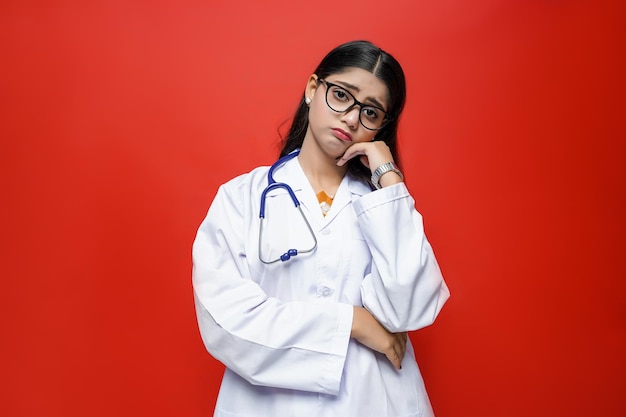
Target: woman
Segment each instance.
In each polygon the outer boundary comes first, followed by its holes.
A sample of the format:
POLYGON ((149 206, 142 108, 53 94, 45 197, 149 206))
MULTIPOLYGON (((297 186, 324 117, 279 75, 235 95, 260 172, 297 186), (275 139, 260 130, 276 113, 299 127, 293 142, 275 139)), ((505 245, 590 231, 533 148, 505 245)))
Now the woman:
POLYGON ((199 328, 207 350, 226 366, 214 416, 222 417, 343 416, 404 417, 433 415, 407 333, 431 324, 450 295, 423 229, 422 218, 415 208, 397 164, 396 140, 398 121, 406 98, 403 70, 394 58, 367 41, 355 41, 337 47, 327 55, 309 78, 280 156, 287 157, 270 171, 276 182, 290 185, 294 197, 284 185, 268 187, 268 167, 259 167, 222 185, 199 229, 193 247, 193 282, 199 328))

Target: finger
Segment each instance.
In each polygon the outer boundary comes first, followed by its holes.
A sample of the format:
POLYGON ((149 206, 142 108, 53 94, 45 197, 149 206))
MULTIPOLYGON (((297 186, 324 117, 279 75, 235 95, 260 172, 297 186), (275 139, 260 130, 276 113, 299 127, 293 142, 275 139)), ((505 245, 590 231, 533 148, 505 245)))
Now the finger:
POLYGON ((369 160, 367 156, 366 155, 362 155, 361 157, 360 155, 360 161, 363 165, 369 169, 370 169, 369 160))
POLYGON ((396 368, 398 369, 402 369, 401 364, 404 357, 404 354, 400 345, 398 343, 395 347, 396 356, 397 360, 397 364, 396 368))
POLYGON ((358 155, 362 155, 366 156, 366 151, 362 143, 358 143, 349 147, 338 161, 337 164, 339 166, 343 166, 348 161, 358 155))
POLYGON ((346 152, 342 157, 340 157, 337 163, 338 166, 342 166, 344 165, 350 160, 355 157, 359 155, 365 155, 365 153, 363 152, 349 152, 351 153, 346 152))
POLYGON ((396 334, 397 338, 398 344, 400 351, 400 353, 401 361, 406 353, 407 345, 407 340, 408 338, 406 332, 396 334))
POLYGON ((406 333, 404 332, 400 333, 398 333, 394 334, 394 337, 398 345, 404 350, 406 349, 406 344, 407 342, 406 333))
POLYGON ((387 354, 386 355, 388 359, 391 363, 396 369, 401 369, 401 359, 398 355, 395 349, 391 349, 391 351, 387 354))
POLYGON ((398 359, 400 362, 400 368, 402 368, 402 361, 404 358, 404 353, 405 351, 402 345, 398 345, 397 350, 398 359))

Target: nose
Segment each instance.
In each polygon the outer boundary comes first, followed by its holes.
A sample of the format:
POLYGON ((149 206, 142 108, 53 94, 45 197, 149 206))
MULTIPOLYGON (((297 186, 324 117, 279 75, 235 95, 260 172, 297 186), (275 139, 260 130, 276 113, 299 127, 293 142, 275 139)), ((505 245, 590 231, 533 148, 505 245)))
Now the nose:
POLYGON ((360 107, 358 106, 354 106, 354 107, 345 112, 344 113, 341 118, 341 120, 345 121, 348 126, 353 129, 355 129, 358 127, 360 114, 360 107))

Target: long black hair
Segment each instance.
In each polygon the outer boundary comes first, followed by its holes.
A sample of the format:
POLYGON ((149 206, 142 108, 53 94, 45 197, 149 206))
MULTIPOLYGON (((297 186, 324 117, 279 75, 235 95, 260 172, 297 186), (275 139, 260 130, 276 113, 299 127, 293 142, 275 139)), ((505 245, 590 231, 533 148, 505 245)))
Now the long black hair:
MULTIPOLYGON (((319 78, 323 79, 330 75, 339 73, 351 67, 363 69, 373 74, 385 84, 389 92, 390 98, 390 105, 387 111, 391 120, 377 133, 374 140, 384 141, 389 147, 396 164, 400 165, 397 147, 397 131, 399 118, 405 104, 406 90, 404 73, 399 63, 394 57, 368 41, 360 40, 346 43, 335 48, 324 57, 314 72, 319 78)), ((308 128, 308 107, 304 100, 304 92, 291 125, 282 143, 281 157, 301 147, 308 128)), ((348 165, 349 172, 368 181, 371 175, 370 170, 360 163, 359 158, 353 158, 348 165)))

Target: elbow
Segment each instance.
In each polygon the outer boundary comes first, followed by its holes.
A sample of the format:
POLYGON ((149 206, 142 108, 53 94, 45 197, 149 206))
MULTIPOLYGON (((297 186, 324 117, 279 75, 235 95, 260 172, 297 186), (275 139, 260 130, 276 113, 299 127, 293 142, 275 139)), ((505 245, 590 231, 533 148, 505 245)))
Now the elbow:
POLYGON ((411 321, 405 324, 408 331, 418 330, 429 326, 433 324, 450 296, 449 290, 444 281, 442 281, 439 287, 426 302, 420 305, 416 305, 414 309, 414 314, 411 321))
POLYGON ((433 324, 446 302, 450 298, 450 293, 445 283, 443 280, 437 289, 430 292, 428 297, 424 297, 424 294, 420 292, 407 299, 405 292, 394 299, 399 300, 404 300, 393 302, 389 298, 386 303, 380 304, 381 299, 376 303, 378 307, 372 307, 371 312, 387 330, 393 333, 412 331, 427 327, 433 324))

